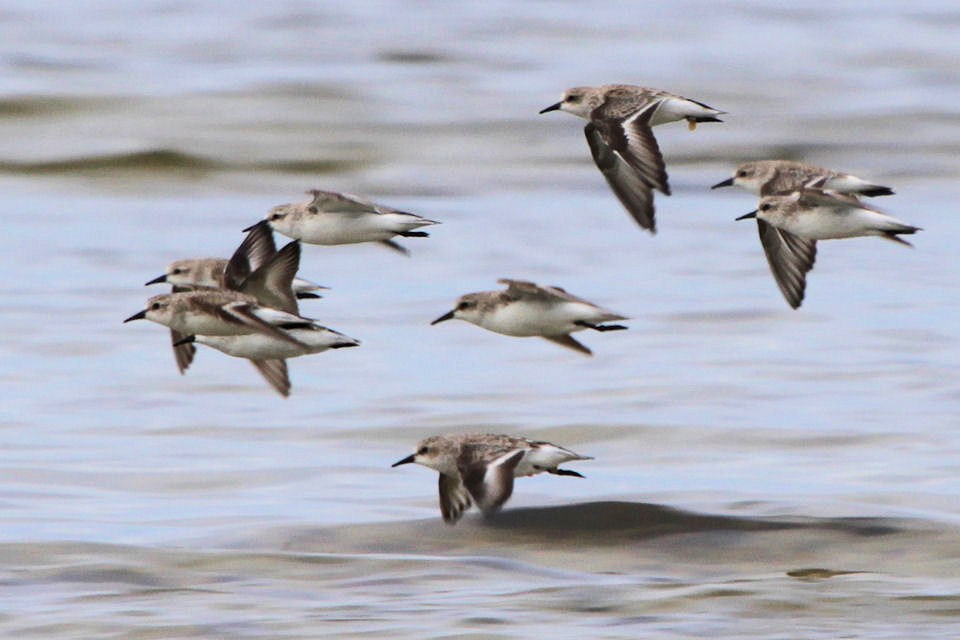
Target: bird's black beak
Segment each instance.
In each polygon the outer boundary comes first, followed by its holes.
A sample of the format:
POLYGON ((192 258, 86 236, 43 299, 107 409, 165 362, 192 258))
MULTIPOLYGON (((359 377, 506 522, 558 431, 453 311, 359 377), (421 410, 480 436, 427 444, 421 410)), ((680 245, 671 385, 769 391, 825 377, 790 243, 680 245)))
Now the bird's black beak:
POLYGON ((401 465, 415 462, 415 454, 412 454, 398 461, 391 465, 391 468, 401 465))
POLYGON ((562 102, 558 102, 541 110, 539 113, 542 114, 552 111, 558 110, 562 107, 562 102))
POLYGON ((714 189, 723 187, 734 186, 734 178, 731 177, 712 186, 711 189, 714 189))
POLYGON ((250 231, 259 225, 263 222, 265 222, 262 220, 258 222, 243 229, 244 230, 241 231, 245 233, 250 231))
POLYGON ((122 321, 125 323, 135 320, 144 319, 146 316, 146 310, 142 310, 122 321))
POLYGON ((197 336, 193 335, 189 335, 173 343, 172 346, 175 347, 195 342, 197 336))
POLYGON ((757 211, 755 210, 734 219, 737 221, 748 219, 756 218, 757 211))
POLYGON ((167 276, 168 275, 164 274, 153 279, 145 283, 145 287, 146 286, 154 284, 167 282, 167 276))
POLYGON ((454 318, 454 313, 456 313, 452 310, 439 317, 431 322, 431 326, 454 318))

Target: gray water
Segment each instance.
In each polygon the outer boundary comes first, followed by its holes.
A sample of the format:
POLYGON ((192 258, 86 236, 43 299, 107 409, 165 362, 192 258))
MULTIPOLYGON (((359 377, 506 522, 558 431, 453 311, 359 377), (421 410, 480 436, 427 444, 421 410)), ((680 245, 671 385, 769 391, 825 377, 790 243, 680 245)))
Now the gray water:
POLYGON ((6 2, 0 11, 0 179, 4 194, 0 496, 0 636, 47 638, 525 638, 946 638, 960 634, 960 350, 956 183, 960 173, 960 12, 952 2, 693 3, 444 2, 238 3, 101 1, 80 3, 6 2), (308 187, 349 191, 444 222, 426 239, 406 239, 410 259, 376 246, 304 247, 301 274, 332 288, 322 300, 304 302, 302 312, 363 341, 363 346, 290 361, 293 396, 280 399, 246 363, 203 348, 186 376, 177 375, 165 329, 149 323, 120 324, 157 290, 141 286, 176 258, 229 255, 267 207, 300 199, 308 187), (875 204, 920 228, 913 250, 871 238, 823 243, 800 311, 788 309, 768 272, 752 222, 732 222, 756 204, 744 191, 708 189, 745 159, 789 157, 846 170, 897 189, 875 204), (629 82, 675 91, 729 112, 723 124, 657 128, 675 195, 657 198, 659 234, 636 229, 592 164, 579 120, 565 114, 536 115, 571 85, 629 82), (575 465, 587 479, 542 476, 521 480, 501 517, 486 523, 473 511, 455 528, 439 520, 435 474, 420 467, 389 468, 426 435, 468 429, 549 439, 596 458, 575 465), (460 322, 429 326, 463 292, 495 288, 499 276, 552 283, 631 316, 630 331, 584 335, 592 360, 536 339, 510 339, 460 322))

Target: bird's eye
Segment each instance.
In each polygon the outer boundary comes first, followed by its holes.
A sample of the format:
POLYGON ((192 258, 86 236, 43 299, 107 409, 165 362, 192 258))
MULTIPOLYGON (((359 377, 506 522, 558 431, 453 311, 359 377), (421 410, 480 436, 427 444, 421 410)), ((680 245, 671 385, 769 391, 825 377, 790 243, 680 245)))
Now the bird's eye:
POLYGON ((582 98, 581 94, 569 94, 567 97, 567 101, 570 102, 579 102, 582 98))
POLYGON ((153 310, 157 310, 161 307, 160 303, 156 302, 155 302, 150 305, 150 309, 153 310))
POLYGON ((184 269, 180 268, 174 268, 171 272, 172 275, 176 275, 182 273, 184 269))
POLYGON ((274 213, 269 218, 271 221, 281 219, 284 215, 280 213, 274 213))
POLYGON ((429 447, 425 446, 423 446, 417 451, 418 455, 426 455, 429 451, 429 447))
POLYGON ((461 310, 461 311, 466 309, 470 306, 469 302, 464 301, 459 303, 456 308, 457 310, 461 310))
POLYGON ((773 205, 769 203, 764 203, 764 204, 760 206, 760 210, 763 211, 769 211, 772 207, 773 205))
POLYGON ((747 171, 745 170, 741 170, 737 172, 737 177, 746 177, 747 175, 747 171))

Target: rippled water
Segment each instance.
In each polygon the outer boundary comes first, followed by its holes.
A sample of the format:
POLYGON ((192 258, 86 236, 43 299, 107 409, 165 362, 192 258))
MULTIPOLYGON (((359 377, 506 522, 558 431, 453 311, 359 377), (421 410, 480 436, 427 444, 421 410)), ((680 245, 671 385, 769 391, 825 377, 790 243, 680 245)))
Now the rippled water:
POLYGON ((103 2, 77 4, 8 2, 0 13, 0 180, 6 195, 5 257, 0 478, 0 635, 52 638, 290 637, 823 638, 945 638, 960 631, 960 351, 956 184, 960 171, 959 10, 951 3, 693 3, 418 2, 278 3, 248 8, 213 2, 103 2), (186 376, 177 375, 164 330, 149 323, 120 324, 155 291, 142 286, 174 258, 229 254, 270 205, 299 199, 307 187, 352 191, 444 222, 426 240, 408 238, 409 260, 376 246, 304 247, 302 274, 332 288, 323 300, 304 302, 303 312, 363 341, 363 347, 290 361, 293 397, 276 397, 248 364, 204 349, 186 376), (770 276, 752 224, 732 222, 755 205, 746 192, 708 189, 743 159, 786 156, 847 170, 896 187, 878 206, 919 227, 914 251, 870 238, 823 244, 801 311, 788 309, 770 276), (536 115, 570 85, 630 82, 673 90, 730 112, 722 125, 658 127, 675 195, 657 198, 659 235, 638 231, 593 167, 579 121, 565 114, 536 115), (435 474, 419 467, 388 468, 426 434, 463 430, 509 432, 552 440, 597 458, 576 465, 588 479, 538 477, 521 480, 502 517, 486 524, 473 511, 455 528, 439 519, 435 474), (504 275, 549 282, 634 317, 628 331, 583 336, 596 354, 591 360, 539 340, 507 339, 460 322, 428 327, 463 292, 493 288, 504 275))

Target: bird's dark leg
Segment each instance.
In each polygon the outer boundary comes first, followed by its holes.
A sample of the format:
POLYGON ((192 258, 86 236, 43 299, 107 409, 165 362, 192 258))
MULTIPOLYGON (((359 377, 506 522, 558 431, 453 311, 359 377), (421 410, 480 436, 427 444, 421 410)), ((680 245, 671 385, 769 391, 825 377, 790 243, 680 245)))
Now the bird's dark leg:
POLYGON ((565 469, 546 469, 547 472, 555 475, 568 476, 572 476, 577 477, 584 478, 584 476, 576 471, 565 469))
POLYGON ((616 330, 625 330, 629 327, 622 325, 602 325, 590 323, 586 321, 575 321, 574 324, 602 332, 616 330))

